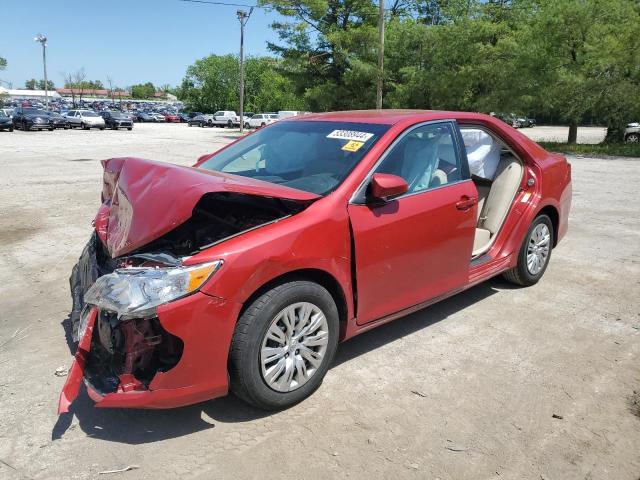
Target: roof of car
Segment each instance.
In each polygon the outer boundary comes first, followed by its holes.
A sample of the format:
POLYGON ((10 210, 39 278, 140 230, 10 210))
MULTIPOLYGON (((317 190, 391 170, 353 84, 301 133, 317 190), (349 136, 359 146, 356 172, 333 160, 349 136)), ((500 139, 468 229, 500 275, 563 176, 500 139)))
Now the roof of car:
POLYGON ((446 119, 456 119, 463 118, 467 119, 484 117, 484 114, 467 112, 459 112, 428 110, 381 109, 383 110, 367 110, 345 111, 305 114, 285 119, 288 121, 305 120, 346 122, 363 123, 371 123, 392 125, 408 119, 414 119, 420 121, 424 121, 446 119))

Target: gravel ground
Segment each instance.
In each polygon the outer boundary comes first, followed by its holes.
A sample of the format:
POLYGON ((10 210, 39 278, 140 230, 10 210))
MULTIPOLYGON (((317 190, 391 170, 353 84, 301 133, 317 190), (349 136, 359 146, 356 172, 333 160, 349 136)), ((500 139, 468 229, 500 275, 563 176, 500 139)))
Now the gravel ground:
MULTIPOLYGON (((132 479, 297 478, 562 479, 637 479, 640 475, 640 218, 634 203, 640 178, 639 159, 573 157, 574 199, 569 236, 555 249, 544 279, 534 287, 518 290, 497 278, 418 313, 362 335, 342 345, 322 387, 312 398, 287 411, 269 415, 249 408, 232 396, 185 408, 163 411, 99 410, 82 394, 70 414, 56 417, 57 398, 65 379, 55 376, 56 368, 70 366, 71 356, 62 325, 69 312, 68 275, 90 233, 101 186, 100 159, 120 155, 142 156, 186 165, 235 136, 228 130, 189 128, 184 125, 137 125, 132 132, 69 131, 0 133, 0 478, 95 478, 102 471, 134 466, 139 468, 111 477, 132 479)), ((537 127, 524 132, 562 135, 563 128, 537 127)))
MULTIPOLYGON (((566 142, 568 137, 569 127, 547 126, 537 126, 532 128, 519 129, 520 131, 531 138, 536 141, 566 142)), ((603 141, 606 133, 606 128, 600 127, 579 127, 578 131, 577 142, 585 144, 596 144, 603 141)))

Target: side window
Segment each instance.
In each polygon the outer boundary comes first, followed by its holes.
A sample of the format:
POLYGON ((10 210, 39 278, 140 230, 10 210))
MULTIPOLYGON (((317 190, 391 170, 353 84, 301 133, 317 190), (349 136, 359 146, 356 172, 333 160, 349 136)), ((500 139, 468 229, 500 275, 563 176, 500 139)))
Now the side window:
POLYGON ((448 184, 461 180, 461 165, 454 138, 454 131, 450 123, 441 123, 437 124, 430 124, 418 127, 405 134, 401 139, 389 152, 380 165, 376 169, 376 173, 388 173, 403 177, 409 186, 408 192, 413 193, 422 191, 448 184))

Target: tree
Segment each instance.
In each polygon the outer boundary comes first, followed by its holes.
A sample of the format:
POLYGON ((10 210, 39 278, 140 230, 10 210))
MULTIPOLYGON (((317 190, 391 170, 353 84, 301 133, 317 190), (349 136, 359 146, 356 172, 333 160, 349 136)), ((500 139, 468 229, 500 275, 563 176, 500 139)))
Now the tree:
MULTIPOLYGON (((226 109, 239 110, 239 62, 237 57, 232 55, 221 56, 211 55, 197 61, 187 69, 186 75, 175 94, 193 110, 208 112, 226 109)), ((264 57, 248 57, 245 61, 245 111, 303 110, 305 106, 303 100, 294 94, 292 82, 278 71, 279 60, 264 57)))
POLYGON ((3 57, 0 56, 0 70, 4 70, 6 68, 7 64, 7 60, 3 57))
MULTIPOLYGON (((36 90, 45 90, 45 84, 44 80, 37 80, 32 78, 32 79, 25 81, 25 89, 36 90)), ((54 82, 51 80, 47 80, 47 90, 54 90, 55 88, 54 82)))
POLYGON ((138 84, 131 86, 131 94, 132 98, 139 99, 144 99, 153 98, 156 89, 152 82, 148 82, 144 84, 138 84))
POLYGON ((87 85, 86 78, 86 74, 84 68, 81 68, 75 72, 68 74, 64 73, 65 87, 71 89, 72 101, 74 108, 77 108, 76 99, 76 94, 79 94, 79 102, 82 102, 82 97, 87 85))

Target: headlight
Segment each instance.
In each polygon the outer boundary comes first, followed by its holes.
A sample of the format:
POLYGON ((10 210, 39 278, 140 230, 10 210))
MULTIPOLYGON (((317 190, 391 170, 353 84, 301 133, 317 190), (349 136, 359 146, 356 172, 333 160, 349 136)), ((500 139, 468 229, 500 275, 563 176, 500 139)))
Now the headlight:
POLYGON ((152 268, 143 267, 116 269, 113 273, 102 276, 93 284, 84 296, 85 303, 115 312, 121 317, 128 318, 154 315, 157 306, 197 291, 223 264, 222 260, 188 267, 152 268))

